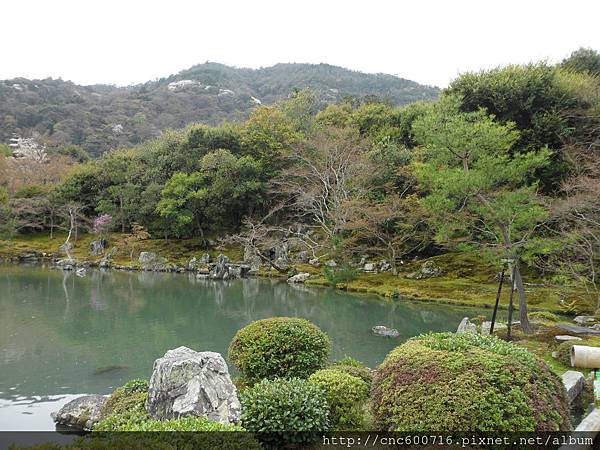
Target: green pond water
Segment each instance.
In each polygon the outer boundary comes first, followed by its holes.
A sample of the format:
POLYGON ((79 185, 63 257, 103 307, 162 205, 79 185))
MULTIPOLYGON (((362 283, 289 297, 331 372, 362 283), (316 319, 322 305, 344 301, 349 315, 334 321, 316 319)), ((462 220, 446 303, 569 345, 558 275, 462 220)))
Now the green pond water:
POLYGON ((149 378, 154 360, 170 349, 183 345, 199 351, 210 350, 226 355, 228 345, 237 330, 255 320, 273 316, 303 317, 315 323, 332 338, 332 358, 351 356, 374 368, 390 350, 408 338, 427 331, 454 331, 461 319, 479 313, 472 309, 405 301, 387 302, 373 296, 356 295, 331 289, 293 286, 279 280, 259 279, 224 281, 197 280, 191 275, 90 270, 84 278, 73 273, 39 267, 0 265, 0 430, 54 430, 49 414, 77 394, 108 393, 131 378, 149 378), (377 324, 398 329, 402 337, 395 339, 374 336, 370 330, 377 324))

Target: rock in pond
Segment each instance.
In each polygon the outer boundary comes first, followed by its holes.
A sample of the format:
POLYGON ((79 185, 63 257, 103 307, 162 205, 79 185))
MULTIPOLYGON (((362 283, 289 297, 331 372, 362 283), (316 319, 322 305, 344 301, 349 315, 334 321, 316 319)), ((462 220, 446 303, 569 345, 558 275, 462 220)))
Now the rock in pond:
POLYGON ((95 423, 101 419, 101 408, 109 396, 97 395, 86 395, 75 399, 67 403, 57 412, 50 413, 52 418, 56 424, 68 426, 79 430, 90 431, 95 423))
POLYGON ((55 265, 63 270, 75 270, 76 266, 77 266, 77 262, 75 259, 71 258, 67 258, 59 260, 58 260, 55 265))
POLYGON ((166 258, 160 256, 155 253, 151 252, 141 252, 139 256, 138 260, 141 266, 142 270, 147 271, 171 271, 176 269, 175 265, 168 262, 166 258))
POLYGON ((387 327, 382 325, 380 325, 372 327, 372 333, 378 336, 389 337, 390 337, 394 338, 399 337, 400 334, 397 329, 387 327))
POLYGON ((464 317, 466 318, 463 318, 458 327, 456 333, 465 333, 469 332, 473 333, 477 333, 477 327, 475 324, 471 323, 468 317, 464 317))
POLYGON ((153 367, 153 372, 150 380, 146 408, 149 414, 156 419, 169 419, 184 416, 203 416, 222 424, 239 422, 241 406, 238 399, 236 387, 231 380, 226 362, 219 353, 211 352, 198 352, 182 346, 176 349, 167 351, 163 357, 156 360, 153 367))
POLYGON ((303 272, 305 273, 299 273, 291 277, 286 281, 289 283, 303 283, 311 276, 309 275, 311 274, 303 272))
POLYGON ((211 278, 214 279, 225 280, 230 278, 229 269, 228 267, 229 259, 228 257, 221 254, 219 254, 217 258, 214 266, 211 271, 211 278))

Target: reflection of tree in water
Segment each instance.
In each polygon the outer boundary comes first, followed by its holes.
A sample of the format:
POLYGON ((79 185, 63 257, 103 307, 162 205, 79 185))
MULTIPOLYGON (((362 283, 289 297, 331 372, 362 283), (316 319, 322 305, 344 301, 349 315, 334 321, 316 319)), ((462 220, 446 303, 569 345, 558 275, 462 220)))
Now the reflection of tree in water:
POLYGON ((350 355, 373 365, 403 340, 377 337, 371 334, 371 327, 380 324, 397 328, 404 339, 428 330, 442 331, 454 328, 463 315, 475 315, 451 307, 410 303, 403 300, 388 302, 369 296, 354 295, 338 290, 289 285, 281 280, 257 279, 222 281, 204 280, 179 274, 88 271, 88 276, 81 278, 57 271, 44 271, 38 268, 15 271, 8 281, 4 273, 0 277, 0 294, 4 311, 0 316, 0 340, 16 343, 8 354, 21 359, 4 367, 0 358, 0 372, 6 380, 23 380, 30 392, 59 393, 62 385, 72 386, 75 392, 108 392, 110 388, 131 378, 150 376, 153 361, 169 349, 184 345, 199 350, 212 350, 226 355, 229 342, 238 330, 254 320, 275 316, 292 316, 303 317, 315 323, 331 337, 335 357, 350 355), (100 375, 94 375, 97 368, 117 365, 130 366, 128 370, 100 375))
POLYGON ((141 286, 142 285, 148 287, 153 287, 158 280, 157 274, 152 272, 143 271, 139 271, 138 273, 137 271, 137 279, 141 286))

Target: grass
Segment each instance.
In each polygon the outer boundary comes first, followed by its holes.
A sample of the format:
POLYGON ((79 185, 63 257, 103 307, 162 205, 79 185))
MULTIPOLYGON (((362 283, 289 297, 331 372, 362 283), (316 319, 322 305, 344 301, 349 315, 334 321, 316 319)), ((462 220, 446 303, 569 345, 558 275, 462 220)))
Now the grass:
MULTIPOLYGON (((518 330, 514 330, 512 341, 516 344, 525 348, 543 359, 556 374, 561 375, 568 370, 576 370, 581 372, 587 377, 591 369, 574 368, 553 357, 552 353, 558 350, 559 342, 556 341, 555 336, 560 335, 568 334, 567 332, 553 326, 551 327, 542 327, 534 334, 530 335, 526 335, 518 330)), ((600 336, 587 336, 581 335, 582 340, 573 343, 580 345, 595 347, 600 347, 600 336)), ((497 333, 499 337, 506 338, 506 331, 502 330, 501 332, 497 333)))

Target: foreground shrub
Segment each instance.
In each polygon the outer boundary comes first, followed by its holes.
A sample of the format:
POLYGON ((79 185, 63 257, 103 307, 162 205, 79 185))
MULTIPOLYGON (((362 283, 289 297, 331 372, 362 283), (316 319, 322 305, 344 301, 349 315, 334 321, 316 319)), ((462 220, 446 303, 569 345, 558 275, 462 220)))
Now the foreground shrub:
POLYGON ((242 413, 241 424, 247 430, 253 432, 311 432, 324 431, 328 429, 328 414, 329 408, 323 390, 316 385, 306 380, 296 378, 288 379, 281 378, 272 380, 263 380, 241 394, 242 413))
POLYGON ((331 345, 328 336, 317 327, 305 319, 280 317, 256 321, 238 331, 231 343, 229 349, 229 359, 242 373, 243 377, 251 384, 262 379, 287 378, 306 378, 317 370, 324 367, 329 355, 331 345))
POLYGON ((494 337, 485 337, 471 333, 459 334, 441 333, 424 335, 410 340, 392 351, 377 370, 374 377, 372 395, 372 404, 376 427, 385 430, 408 431, 476 431, 497 432, 570 430, 570 425, 566 395, 561 381, 548 367, 545 363, 524 349, 494 337))
POLYGON ((197 432, 220 431, 244 431, 244 429, 240 426, 219 423, 203 417, 188 416, 176 419, 162 420, 158 420, 150 419, 138 422, 134 424, 129 428, 122 431, 174 431, 197 432))
POLYGON ((115 390, 104 405, 102 412, 105 416, 94 428, 94 432, 74 442, 73 449, 104 449, 121 448, 136 449, 159 448, 166 450, 184 448, 218 448, 222 450, 243 448, 248 449, 260 449, 260 445, 252 435, 245 433, 205 433, 203 432, 245 431, 241 426, 221 424, 203 417, 192 416, 160 421, 152 419, 145 410, 145 403, 147 396, 147 382, 142 380, 134 380, 115 390), (145 433, 134 436, 128 433, 113 433, 117 432, 141 432, 175 432, 173 433, 145 433))
POLYGON ((94 426, 94 431, 128 431, 138 423, 150 419, 145 407, 147 396, 148 383, 144 380, 132 380, 123 386, 118 388, 112 393, 103 406, 101 412, 102 420, 94 426))
POLYGON ((360 378, 367 383, 370 388, 372 382, 373 376, 371 369, 365 366, 364 364, 357 360, 349 357, 347 357, 340 360, 333 362, 329 367, 330 369, 334 369, 360 378))
POLYGON ((335 369, 324 369, 316 372, 309 377, 309 381, 322 389, 325 393, 326 399, 329 406, 329 414, 330 424, 333 429, 342 430, 350 430, 362 428, 363 420, 363 407, 368 397, 369 389, 367 383, 360 378, 335 369))
POLYGON ((566 341, 558 345, 557 350, 557 359, 564 365, 571 368, 571 358, 570 360, 571 349, 573 345, 581 345, 581 343, 577 344, 573 342, 566 341))

